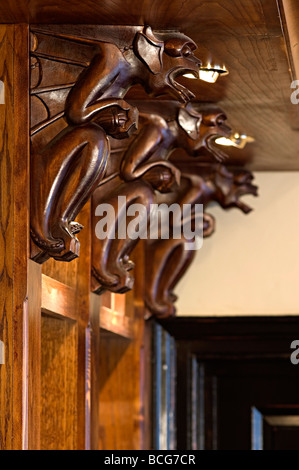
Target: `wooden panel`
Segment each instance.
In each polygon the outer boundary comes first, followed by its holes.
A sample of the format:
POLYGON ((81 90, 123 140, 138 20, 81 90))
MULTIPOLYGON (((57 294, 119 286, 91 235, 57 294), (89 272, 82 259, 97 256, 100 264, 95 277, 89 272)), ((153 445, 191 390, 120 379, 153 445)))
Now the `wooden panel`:
MULTIPOLYGON (((64 343, 61 338, 60 351, 61 357, 68 356, 72 347, 73 354, 72 363, 66 383, 63 385, 62 379, 58 379, 58 387, 68 387, 67 381, 77 389, 74 396, 73 413, 77 429, 72 428, 71 436, 66 435, 59 448, 71 448, 75 449, 98 448, 98 418, 96 420, 98 404, 98 391, 97 378, 94 373, 90 379, 90 368, 98 370, 98 359, 97 350, 99 331, 98 320, 91 314, 91 329, 89 326, 90 260, 90 206, 88 202, 79 215, 78 220, 85 226, 80 238, 83 256, 71 263, 62 263, 57 261, 49 260, 43 265, 43 271, 50 275, 42 274, 42 288, 41 307, 43 312, 51 315, 52 320, 47 323, 47 337, 51 343, 50 335, 55 332, 56 326, 60 330, 66 329, 64 343), (73 324, 71 331, 76 330, 76 343, 72 343, 73 337, 66 326, 62 327, 60 321, 67 325, 73 324), (91 386, 93 397, 97 392, 97 400, 91 399, 90 395, 91 386), (74 265, 73 269, 65 267, 74 265), (75 324, 69 322, 74 319, 75 324)), ((45 439, 41 443, 42 448, 55 448, 55 441, 49 437, 51 427, 56 425, 52 422, 48 422, 49 412, 47 408, 42 417, 41 439, 45 439)), ((56 419, 62 433, 65 428, 65 422, 69 423, 68 411, 60 406, 62 400, 58 399, 59 412, 56 419)), ((45 378, 45 361, 42 365, 42 385, 45 378)), ((57 396, 59 388, 57 388, 53 396, 57 396)))
POLYGON ((116 311, 105 307, 101 307, 100 314, 100 328, 108 332, 111 332, 129 339, 133 337, 133 324, 131 320, 124 315, 120 314, 116 311))
POLYGON ((77 280, 78 265, 79 259, 74 260, 70 263, 62 263, 51 258, 47 262, 43 264, 42 268, 43 274, 44 274, 70 287, 75 289, 77 280))
POLYGON ((11 449, 12 445, 11 439, 12 429, 12 395, 13 379, 12 375, 13 361, 13 352, 12 348, 13 340, 13 320, 12 316, 13 310, 13 199, 13 182, 12 178, 13 158, 13 90, 12 86, 13 78, 13 40, 14 34, 13 27, 0 26, 0 78, 4 83, 6 105, 0 105, 0 151, 1 155, 0 168, 1 191, 0 196, 0 249, 1 253, 0 262, 0 339, 4 342, 5 352, 5 365, 0 365, 0 406, 1 410, 0 419, 0 449, 11 449))
POLYGON ((14 296, 13 300, 14 330, 13 346, 14 350, 13 379, 14 383, 13 390, 13 449, 27 448, 27 427, 28 423, 26 411, 27 384, 26 379, 26 371, 28 352, 26 341, 26 333, 28 329, 27 316, 27 269, 29 250, 29 136, 28 132, 29 126, 29 68, 23 65, 29 63, 29 34, 27 25, 14 25, 14 32, 14 161, 14 170, 13 179, 15 187, 14 196, 14 235, 13 239, 14 261, 14 296))
POLYGON ((140 449, 140 436, 138 431, 139 405, 138 388, 139 378, 138 369, 139 365, 134 350, 134 344, 123 338, 119 337, 111 338, 106 337, 101 339, 100 344, 100 362, 99 366, 100 376, 100 395, 99 399, 100 419, 100 449, 119 450, 140 449))
POLYGON ((54 313, 76 320, 77 318, 77 307, 76 290, 62 283, 43 274, 42 277, 42 310, 46 313, 54 313))
POLYGON ((5 350, 5 364, 0 366, 0 449, 21 449, 25 442, 22 438, 26 427, 26 414, 22 413, 25 387, 22 383, 23 377, 23 309, 26 304, 27 285, 28 225, 28 206, 23 202, 28 200, 28 68, 23 65, 27 63, 28 55, 27 41, 28 37, 28 26, 8 26, 0 25, 0 78, 4 83, 4 95, 5 103, 0 105, 0 179, 1 185, 0 200, 0 339, 4 342, 5 350))
POLYGON ((101 305, 99 313, 100 328, 104 330, 103 333, 108 332, 132 339, 134 336, 133 318, 130 318, 127 313, 126 305, 129 302, 133 302, 132 292, 125 296, 121 294, 117 294, 106 292, 101 296, 101 305))
POLYGON ((73 450, 77 448, 77 330, 75 322, 61 318, 56 318, 43 314, 41 326, 41 369, 42 373, 41 380, 41 449, 54 450, 73 450))

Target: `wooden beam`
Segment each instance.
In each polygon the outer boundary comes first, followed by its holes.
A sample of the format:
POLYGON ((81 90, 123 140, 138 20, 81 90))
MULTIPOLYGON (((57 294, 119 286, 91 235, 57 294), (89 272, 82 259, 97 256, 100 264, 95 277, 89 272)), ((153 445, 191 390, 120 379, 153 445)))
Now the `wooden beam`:
POLYGON ((297 0, 281 0, 284 12, 286 30, 285 33, 288 37, 289 41, 289 47, 291 55, 291 61, 294 68, 295 78, 299 79, 299 30, 298 26, 299 22, 299 5, 297 0))

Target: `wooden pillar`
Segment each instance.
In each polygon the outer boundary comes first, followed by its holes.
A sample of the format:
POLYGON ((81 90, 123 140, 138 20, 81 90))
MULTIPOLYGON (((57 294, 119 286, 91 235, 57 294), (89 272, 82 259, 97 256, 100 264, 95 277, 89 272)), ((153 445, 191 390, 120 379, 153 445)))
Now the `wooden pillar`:
POLYGON ((29 117, 28 92, 29 88, 28 45, 28 25, 0 25, 0 79, 4 84, 4 103, 0 105, 0 254, 0 339, 4 342, 5 364, 0 365, 0 449, 20 449, 26 447, 26 369, 25 365, 26 357, 23 346, 26 335, 27 307, 27 267, 29 238, 29 204, 28 172, 29 150, 29 117))
POLYGON ((294 79, 299 79, 299 30, 298 26, 299 22, 299 5, 297 0, 282 0, 283 7, 286 26, 285 31, 288 35, 291 58, 295 75, 294 79))

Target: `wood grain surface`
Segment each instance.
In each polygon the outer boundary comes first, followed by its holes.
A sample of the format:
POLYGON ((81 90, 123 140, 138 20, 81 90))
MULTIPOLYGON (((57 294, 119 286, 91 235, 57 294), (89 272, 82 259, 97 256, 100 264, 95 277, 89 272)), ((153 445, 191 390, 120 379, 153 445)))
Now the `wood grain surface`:
POLYGON ((26 407, 23 402, 25 395, 26 381, 23 382, 23 311, 26 307, 27 285, 28 233, 28 203, 29 197, 28 174, 29 140, 28 131, 29 127, 28 96, 29 85, 28 56, 28 25, 9 26, 0 25, 0 80, 4 82, 5 92, 5 103, 0 105, 0 180, 1 184, 0 199, 0 338, 5 344, 5 364, 0 366, 0 449, 20 449, 25 446, 24 434, 27 416, 23 411, 26 407))
POLYGON ((12 316, 13 310, 13 192, 13 126, 13 51, 14 31, 13 27, 0 26, 0 78, 4 83, 6 105, 0 105, 0 175, 1 181, 0 204, 0 298, 0 339, 4 342, 5 364, 0 366, 0 401, 1 405, 0 424, 0 449, 9 449, 13 446, 11 441, 12 427, 13 355, 13 320, 12 316))
POLYGON ((41 449, 52 450, 75 450, 77 446, 77 353, 77 327, 75 322, 62 317, 58 318, 47 315, 42 315, 41 326, 41 369, 42 373, 41 402, 41 449))

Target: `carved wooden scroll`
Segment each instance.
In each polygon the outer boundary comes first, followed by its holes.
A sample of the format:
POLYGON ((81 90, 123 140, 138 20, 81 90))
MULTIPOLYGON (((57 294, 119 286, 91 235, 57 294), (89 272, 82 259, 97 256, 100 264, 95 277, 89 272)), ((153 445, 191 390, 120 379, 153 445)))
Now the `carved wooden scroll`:
POLYGON ((197 47, 191 39, 177 32, 153 33, 150 27, 113 27, 57 25, 32 27, 31 36, 31 236, 35 245, 31 257, 40 264, 50 257, 67 262, 79 255, 79 242, 76 235, 82 228, 74 219, 105 175, 110 156, 109 135, 116 139, 126 138, 136 130, 138 125, 138 112, 135 106, 123 100, 127 92, 134 84, 141 84, 151 96, 159 96, 166 92, 186 103, 193 97, 191 92, 176 81, 176 77, 189 72, 198 76, 200 61, 192 53, 197 47))
MULTIPOLYGON (((177 202, 181 205, 188 203, 192 205, 203 204, 204 210, 212 202, 217 202, 223 208, 237 207, 246 214, 250 212, 251 208, 239 199, 244 195, 248 194, 257 195, 257 187, 252 184, 253 175, 249 172, 244 170, 228 170, 223 164, 199 164, 188 169, 190 173, 182 173, 180 189, 168 196, 168 205, 177 202)), ((175 299, 174 288, 184 274, 194 258, 196 251, 187 249, 186 244, 194 243, 194 240, 182 237, 178 240, 171 237, 169 239, 147 240, 146 259, 146 284, 145 303, 151 314, 162 319, 175 314, 175 299)), ((214 230, 214 218, 208 214, 204 213, 204 222, 203 233, 204 237, 211 235, 214 230)))
MULTIPOLYGON (((131 252, 138 242, 140 238, 120 237, 117 228, 121 225, 120 220, 123 215, 124 210, 129 211, 130 206, 137 203, 142 204, 145 209, 143 222, 147 223, 150 213, 150 207, 156 200, 156 193, 164 193, 173 192, 180 187, 180 170, 172 163, 168 159, 174 150, 179 148, 187 151, 190 156, 199 157, 203 150, 210 152, 215 159, 221 161, 225 158, 224 154, 214 146, 213 142, 216 137, 222 136, 229 137, 232 131, 225 123, 226 117, 222 110, 215 106, 203 106, 181 105, 175 102, 167 102, 159 105, 153 102, 148 103, 134 103, 140 111, 140 132, 132 140, 123 155, 118 160, 119 165, 112 168, 109 175, 95 191, 93 199, 93 214, 100 215, 96 210, 104 203, 109 203, 116 215, 115 223, 110 227, 113 233, 113 237, 108 236, 103 239, 98 240, 97 227, 98 219, 94 216, 94 224, 92 232, 93 264, 92 268, 93 280, 93 290, 98 293, 105 289, 115 292, 124 292, 132 288, 134 280, 132 269, 133 265, 129 258, 131 252), (119 212, 119 196, 125 196, 125 207, 119 212)), ((127 217, 127 226, 131 221, 133 217, 127 217)), ((196 182, 195 194, 198 199, 198 190, 196 182)), ((206 223, 211 220, 206 216, 206 223)), ((207 233, 211 227, 206 227, 207 233)))

